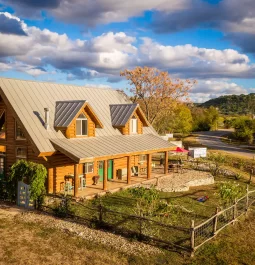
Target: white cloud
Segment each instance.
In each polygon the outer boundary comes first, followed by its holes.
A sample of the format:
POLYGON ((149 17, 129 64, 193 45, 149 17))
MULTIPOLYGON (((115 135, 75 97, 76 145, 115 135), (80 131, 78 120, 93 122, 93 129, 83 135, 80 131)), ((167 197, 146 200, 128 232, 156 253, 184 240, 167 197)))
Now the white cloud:
POLYGON ((190 92, 190 96, 192 101, 199 103, 201 103, 209 100, 210 99, 218 97, 223 95, 227 95, 238 94, 236 95, 243 94, 248 94, 250 90, 244 88, 244 87, 240 86, 235 83, 226 81, 210 80, 198 80, 198 83, 194 86, 190 92))

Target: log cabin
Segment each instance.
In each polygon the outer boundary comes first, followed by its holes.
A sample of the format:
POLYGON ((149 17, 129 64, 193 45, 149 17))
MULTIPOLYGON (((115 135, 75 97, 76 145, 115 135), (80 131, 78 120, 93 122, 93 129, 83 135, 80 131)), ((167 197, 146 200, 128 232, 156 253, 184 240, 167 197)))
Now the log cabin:
MULTIPOLYGON (((73 176, 74 197, 79 196, 79 185, 91 185, 96 176, 103 184, 103 189, 107 190, 108 181, 126 177, 127 184, 131 182, 134 171, 139 172, 141 164, 146 167, 147 179, 151 177, 152 154, 160 152, 165 154, 165 160, 168 161, 168 152, 176 147, 164 140, 158 135, 149 123, 139 105, 131 102, 124 93, 117 90, 101 88, 93 88, 44 82, 29 81, 6 78, 0 78, 0 177, 4 178, 13 164, 20 159, 24 159, 42 164, 47 168, 48 174, 46 186, 48 193, 57 193, 63 190, 66 177, 73 176), (84 184, 79 181, 85 180, 84 184)), ((167 162, 165 164, 164 172, 167 173, 167 162)))

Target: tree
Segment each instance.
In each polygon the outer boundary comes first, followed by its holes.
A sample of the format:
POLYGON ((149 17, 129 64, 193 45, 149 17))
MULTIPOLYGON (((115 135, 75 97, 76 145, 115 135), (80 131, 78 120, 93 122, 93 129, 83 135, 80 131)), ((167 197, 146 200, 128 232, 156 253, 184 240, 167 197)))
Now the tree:
POLYGON ((130 87, 131 85, 130 91, 132 94, 132 98, 133 102, 139 103, 145 114, 149 122, 153 124, 160 115, 164 112, 174 107, 178 99, 187 97, 189 89, 196 83, 196 81, 184 80, 185 81, 178 79, 174 80, 170 78, 168 72, 162 72, 155 68, 143 67, 137 67, 132 70, 125 70, 120 73, 120 75, 125 77, 129 82, 130 87))
POLYGON ((191 112, 187 105, 179 102, 173 110, 169 110, 164 112, 161 116, 161 117, 157 119, 154 125, 158 132, 162 134, 166 133, 167 132, 175 132, 183 134, 181 135, 191 132, 193 122, 191 112))

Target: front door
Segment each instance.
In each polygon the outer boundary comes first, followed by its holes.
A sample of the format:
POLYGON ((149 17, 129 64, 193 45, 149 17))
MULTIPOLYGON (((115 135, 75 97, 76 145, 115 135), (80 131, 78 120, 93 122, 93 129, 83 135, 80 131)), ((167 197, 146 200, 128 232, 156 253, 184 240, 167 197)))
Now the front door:
POLYGON ((104 169, 104 161, 99 161, 98 164, 98 174, 100 177, 100 179, 98 180, 103 181, 104 169))
POLYGON ((108 160, 108 179, 113 179, 113 160, 108 160))

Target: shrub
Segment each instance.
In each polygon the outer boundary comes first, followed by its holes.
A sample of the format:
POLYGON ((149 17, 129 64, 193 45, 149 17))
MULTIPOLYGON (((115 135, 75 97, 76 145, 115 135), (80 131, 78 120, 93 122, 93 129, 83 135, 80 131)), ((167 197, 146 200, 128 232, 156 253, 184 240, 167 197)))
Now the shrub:
POLYGON ((33 162, 22 160, 18 161, 12 165, 9 177, 8 178, 8 183, 7 185, 10 196, 16 198, 17 187, 18 181, 22 181, 30 185, 30 198, 35 201, 35 206, 38 208, 42 205, 46 191, 45 186, 45 182, 47 175, 47 171, 45 167, 41 164, 38 164, 33 162))
POLYGON ((239 184, 231 182, 223 182, 225 183, 221 183, 219 189, 219 195, 221 200, 223 204, 224 205, 226 206, 234 203, 235 199, 239 198, 244 192, 244 188, 239 185, 239 184))

